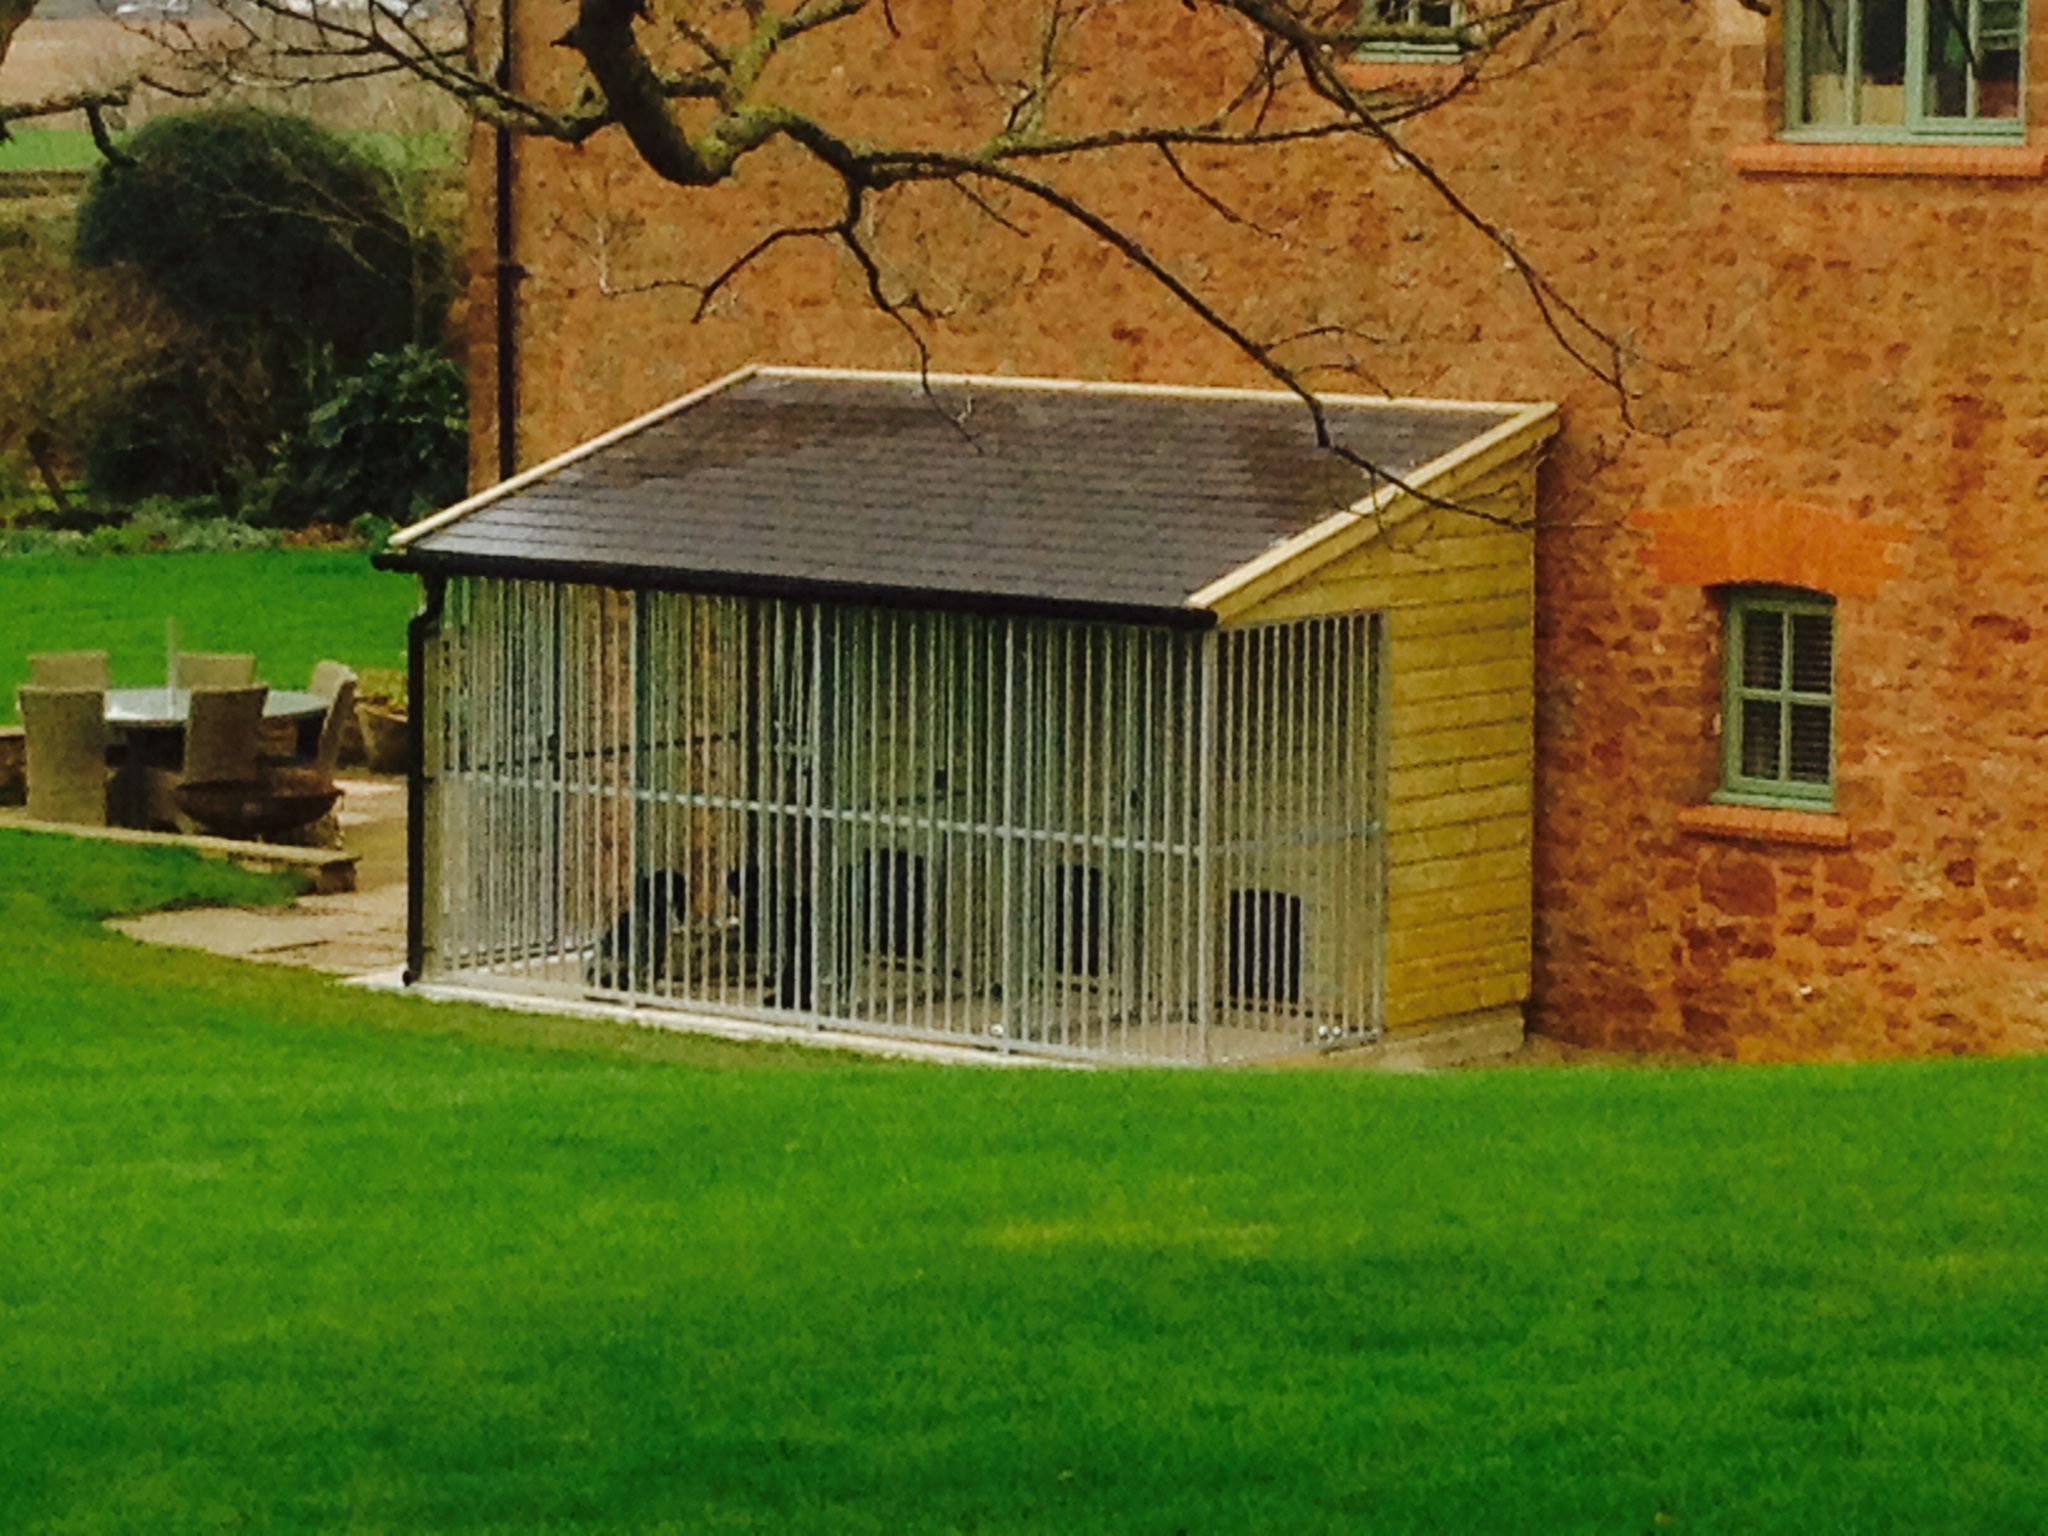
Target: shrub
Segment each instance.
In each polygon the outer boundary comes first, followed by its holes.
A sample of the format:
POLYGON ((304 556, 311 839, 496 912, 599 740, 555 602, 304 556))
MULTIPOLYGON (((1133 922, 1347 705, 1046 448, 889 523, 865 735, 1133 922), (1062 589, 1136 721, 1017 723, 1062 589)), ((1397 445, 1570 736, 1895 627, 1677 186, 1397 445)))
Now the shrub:
MULTIPOLYGON (((86 523, 91 515, 72 506, 68 486, 87 444, 111 423, 124 418, 167 367, 179 348, 183 329, 133 268, 115 267, 78 271, 37 241, 18 239, 0 244, 0 393, 0 448, 34 472, 59 522, 86 523)), ((19 486, 0 483, 0 498, 18 499, 19 486)))
POLYGON ((370 512, 365 512, 352 519, 348 525, 351 536, 372 553, 380 553, 388 549, 391 537, 397 530, 397 524, 392 520, 370 512))
POLYGON ((277 526, 301 526, 313 521, 346 522, 370 543, 378 530, 413 519, 420 511, 460 499, 466 480, 466 384, 461 368, 449 359, 422 347, 408 347, 373 359, 361 373, 340 383, 310 414, 303 434, 287 443, 265 485, 245 509, 252 520, 277 526))
POLYGON ((449 294, 450 264, 432 236, 409 226, 393 171, 353 150, 344 139, 306 120, 243 105, 155 118, 128 141, 126 160, 101 168, 80 210, 76 254, 86 267, 128 262, 141 271, 193 335, 176 374, 152 389, 98 441, 89 466, 96 480, 118 494, 232 489, 252 477, 284 435, 298 429, 334 379, 359 372, 373 356, 440 333, 449 294))
POLYGON ((219 515, 217 508, 211 516, 182 516, 174 504, 158 502, 141 506, 127 521, 86 532, 32 528, 0 529, 0 558, 32 556, 90 556, 237 551, 277 547, 280 538, 275 531, 251 527, 238 519, 219 515))

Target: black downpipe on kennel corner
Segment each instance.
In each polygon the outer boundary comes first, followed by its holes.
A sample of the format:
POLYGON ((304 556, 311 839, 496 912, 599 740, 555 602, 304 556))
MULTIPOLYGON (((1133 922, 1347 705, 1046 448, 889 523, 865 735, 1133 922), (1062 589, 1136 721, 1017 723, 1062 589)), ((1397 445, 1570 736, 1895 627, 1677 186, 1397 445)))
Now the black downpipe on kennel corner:
POLYGON ((410 987, 421 978, 424 968, 426 774, 426 648, 437 632, 443 612, 446 578, 436 575, 422 576, 423 602, 408 623, 407 794, 407 913, 406 960, 402 983, 410 987))

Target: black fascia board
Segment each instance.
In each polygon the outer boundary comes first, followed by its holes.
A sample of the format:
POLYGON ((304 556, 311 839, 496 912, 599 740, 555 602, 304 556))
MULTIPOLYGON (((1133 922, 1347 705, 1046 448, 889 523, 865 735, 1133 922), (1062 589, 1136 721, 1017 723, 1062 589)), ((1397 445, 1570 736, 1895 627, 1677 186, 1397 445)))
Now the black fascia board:
POLYGON ((963 612, 983 616, 1038 617, 1198 630, 1216 626, 1215 612, 1178 606, 1105 603, 1017 594, 901 587, 724 572, 693 571, 613 562, 556 560, 407 550, 390 550, 371 557, 377 569, 433 577, 473 576, 721 596, 769 598, 927 611, 963 612))

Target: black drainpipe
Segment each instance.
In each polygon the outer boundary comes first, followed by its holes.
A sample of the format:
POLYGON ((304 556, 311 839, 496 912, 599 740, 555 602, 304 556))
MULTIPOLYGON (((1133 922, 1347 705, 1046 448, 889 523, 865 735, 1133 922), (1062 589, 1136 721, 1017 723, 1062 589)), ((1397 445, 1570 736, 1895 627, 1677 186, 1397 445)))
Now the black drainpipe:
MULTIPOLYGON (((502 125, 495 128, 494 159, 496 422, 497 478, 508 479, 516 472, 517 356, 516 292, 523 271, 515 261, 513 203, 516 168, 512 133, 502 125)), ((515 0, 499 0, 500 52, 494 79, 500 90, 510 94, 513 80, 513 33, 512 10, 515 0)))
POLYGON ((440 625, 447 579, 438 575, 422 575, 423 602, 408 624, 407 797, 407 940, 403 983, 410 987, 422 977, 425 957, 425 834, 427 771, 425 709, 427 704, 426 671, 427 647, 440 625))

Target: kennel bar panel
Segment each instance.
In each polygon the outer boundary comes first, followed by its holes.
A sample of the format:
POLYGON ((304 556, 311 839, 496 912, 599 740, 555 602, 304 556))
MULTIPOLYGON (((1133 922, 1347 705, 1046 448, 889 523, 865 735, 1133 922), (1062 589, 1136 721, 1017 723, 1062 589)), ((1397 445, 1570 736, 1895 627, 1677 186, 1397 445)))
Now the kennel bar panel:
POLYGON ((1034 618, 929 612, 463 578, 451 583, 434 673, 432 861, 438 887, 431 970, 510 986, 1085 1056, 1185 1060, 1267 1053, 1367 1031, 1376 1023, 1381 664, 1373 621, 1361 614, 1202 633, 1034 618))

